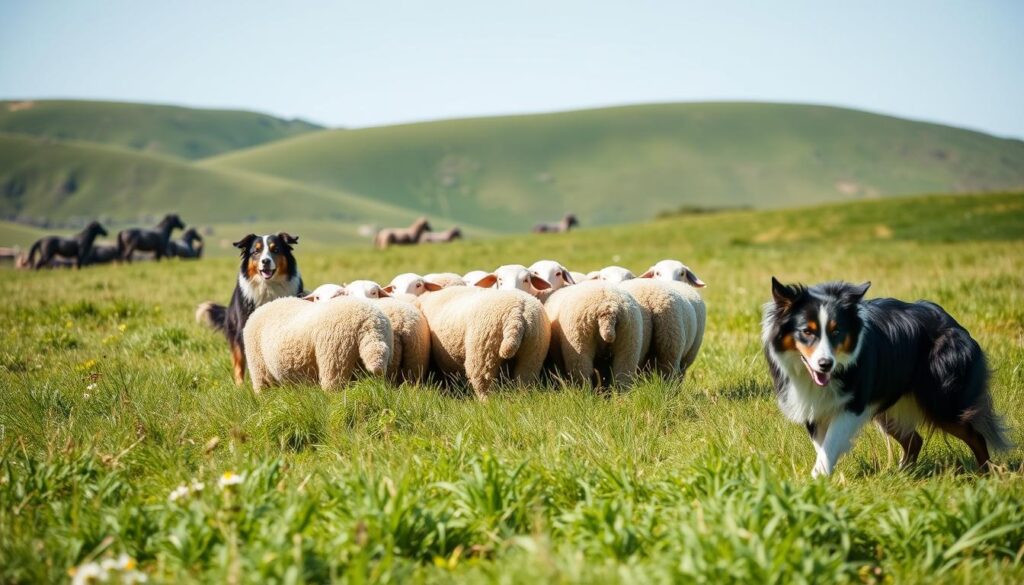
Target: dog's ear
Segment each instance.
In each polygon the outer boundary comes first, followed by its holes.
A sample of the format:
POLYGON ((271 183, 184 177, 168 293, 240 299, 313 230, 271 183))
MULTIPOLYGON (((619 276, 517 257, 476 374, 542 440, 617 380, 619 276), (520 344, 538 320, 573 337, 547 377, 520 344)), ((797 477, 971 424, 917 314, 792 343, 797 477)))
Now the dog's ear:
POLYGON ((772 279, 772 294, 775 303, 781 307, 786 307, 792 304, 800 295, 800 288, 783 284, 773 276, 772 279))
POLYGON ((693 286, 698 288, 702 288, 707 286, 705 282, 700 279, 692 270, 687 267, 684 272, 684 275, 687 281, 693 286))
POLYGON ((497 276, 493 273, 492 273, 485 276, 478 280, 475 286, 483 288, 489 288, 495 285, 497 281, 497 276))
POLYGON ((252 244, 254 240, 259 237, 255 234, 249 234, 240 240, 231 244, 235 247, 238 248, 244 252, 247 251, 252 244))
POLYGON ((851 285, 849 292, 848 297, 853 303, 859 303, 863 298, 871 285, 870 280, 859 285, 851 285))
POLYGON ((297 244, 299 237, 290 235, 286 232, 279 232, 277 235, 283 242, 290 246, 297 244))

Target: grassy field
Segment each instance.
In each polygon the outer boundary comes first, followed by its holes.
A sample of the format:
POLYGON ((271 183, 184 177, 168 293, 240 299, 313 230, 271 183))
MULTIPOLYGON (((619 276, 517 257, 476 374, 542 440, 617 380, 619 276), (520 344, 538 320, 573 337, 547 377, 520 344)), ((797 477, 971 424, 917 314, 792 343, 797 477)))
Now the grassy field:
POLYGON ((1024 187, 1024 143, 959 129, 838 108, 787 104, 743 103, 688 103, 635 106, 549 114, 454 120, 375 128, 317 132, 204 160, 199 164, 216 168, 238 168, 330 188, 338 188, 406 208, 498 230, 522 231, 541 219, 554 219, 571 210, 587 225, 644 221, 683 205, 714 207, 781 207, 913 193, 983 191, 1024 187))
POLYGON ((444 246, 376 252, 364 248, 297 254, 307 285, 363 278, 386 280, 398 271, 464 270, 551 257, 581 271, 616 262, 639 271, 660 258, 679 257, 708 282, 709 327, 702 352, 685 384, 649 378, 602 396, 576 387, 504 388, 485 404, 429 386, 393 388, 369 379, 330 394, 309 386, 284 387, 256 395, 231 383, 227 344, 192 321, 197 301, 229 298, 236 268, 233 259, 103 267, 77 272, 3 273, 0 342, 0 583, 65 581, 70 567, 127 553, 154 582, 497 582, 1018 583, 1024 580, 1024 458, 1020 449, 996 456, 997 470, 980 477, 965 446, 936 434, 928 435, 919 465, 905 473, 897 469, 899 449, 869 428, 830 479, 808 479, 815 454, 803 428, 785 421, 774 403, 759 345, 759 315, 773 274, 787 281, 872 280, 870 295, 937 300, 974 334, 990 356, 997 409, 1005 413, 1019 444, 1024 434, 1024 194, 901 199, 786 211, 728 213, 548 236, 487 239, 444 246), (242 475, 242 483, 222 488, 217 483, 226 471, 242 475), (202 490, 183 489, 172 502, 175 488, 202 481, 202 490))
POLYGON ((83 141, 187 159, 197 159, 321 129, 317 125, 300 120, 286 120, 254 112, 200 109, 160 105, 70 100, 38 100, 34 101, 0 101, 0 131, 55 140, 83 141))

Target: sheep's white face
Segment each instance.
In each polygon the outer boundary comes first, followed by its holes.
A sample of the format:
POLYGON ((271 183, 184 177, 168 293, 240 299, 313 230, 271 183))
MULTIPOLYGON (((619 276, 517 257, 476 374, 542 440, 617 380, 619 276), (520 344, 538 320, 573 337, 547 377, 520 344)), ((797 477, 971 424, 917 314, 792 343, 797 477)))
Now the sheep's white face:
POLYGON ((609 266, 598 271, 592 272, 588 274, 588 278, 592 280, 600 280, 617 284, 629 280, 634 279, 635 275, 627 269, 619 266, 609 266))
POLYGON ((339 296, 345 296, 347 293, 345 287, 335 284, 323 284, 304 297, 302 299, 314 302, 323 302, 339 296))
POLYGON ((389 286, 382 289, 389 294, 408 294, 418 296, 428 292, 440 290, 440 286, 426 281, 423 277, 414 273, 405 273, 397 276, 392 280, 389 286))
POLYGON ((389 297, 390 295, 382 289, 378 283, 367 280, 357 280, 346 285, 345 289, 349 296, 370 299, 376 299, 389 297))
POLYGON ((705 287, 706 283, 699 278, 691 269, 678 260, 667 259, 657 263, 641 276, 643 278, 650 278, 667 281, 673 281, 684 282, 699 288, 705 287))
POLYGON ((462 278, 467 286, 474 286, 484 277, 488 275, 487 271, 478 270, 474 270, 466 273, 462 278))
POLYGON ((476 286, 484 288, 495 288, 499 290, 519 290, 536 297, 544 290, 550 289, 551 285, 546 280, 531 273, 524 265, 503 265, 477 282, 476 286))
POLYGON ((551 260, 542 260, 536 262, 529 267, 529 271, 533 274, 543 279, 551 285, 550 288, 552 291, 557 290, 565 286, 576 284, 575 280, 567 269, 558 262, 551 260))

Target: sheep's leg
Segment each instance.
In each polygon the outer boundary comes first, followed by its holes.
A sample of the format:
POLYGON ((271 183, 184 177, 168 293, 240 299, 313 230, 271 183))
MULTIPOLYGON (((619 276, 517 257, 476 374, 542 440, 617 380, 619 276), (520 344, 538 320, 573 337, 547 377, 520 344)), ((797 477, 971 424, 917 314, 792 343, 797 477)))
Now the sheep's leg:
POLYGON ((262 356, 253 356, 253 359, 248 359, 248 367, 251 381, 254 392, 258 393, 263 389, 271 385, 272 379, 266 366, 262 359, 262 356))
POLYGON ((386 373, 386 378, 393 384, 397 384, 402 380, 407 379, 403 361, 404 347, 400 337, 397 333, 394 336, 394 340, 391 357, 386 373))
POLYGON ((352 379, 356 366, 356 357, 354 349, 347 351, 321 352, 318 347, 316 354, 316 361, 320 386, 325 390, 339 389, 352 379))
POLYGON ((563 339, 561 346, 565 373, 571 379, 586 384, 592 380, 594 372, 594 358, 596 351, 595 343, 591 342, 583 344, 578 348, 574 347, 567 341, 563 339))
POLYGON ((467 379, 479 399, 484 400, 500 373, 501 361, 497 354, 497 347, 489 347, 485 339, 477 339, 477 336, 469 335, 465 341, 466 352, 465 367, 467 379))
POLYGON ((678 319, 663 317, 659 319, 657 333, 652 341, 654 348, 653 353, 659 373, 666 379, 674 378, 678 373, 678 366, 683 356, 683 338, 684 332, 678 319))
POLYGON ((618 331, 616 340, 612 347, 612 375, 616 385, 626 389, 630 386, 639 366, 642 339, 636 336, 628 336, 625 331, 618 331))
POLYGON ((689 348, 682 357, 680 369, 681 376, 685 376, 688 369, 695 361, 701 348, 706 324, 706 308, 701 304, 693 307, 694 311, 693 338, 689 348))

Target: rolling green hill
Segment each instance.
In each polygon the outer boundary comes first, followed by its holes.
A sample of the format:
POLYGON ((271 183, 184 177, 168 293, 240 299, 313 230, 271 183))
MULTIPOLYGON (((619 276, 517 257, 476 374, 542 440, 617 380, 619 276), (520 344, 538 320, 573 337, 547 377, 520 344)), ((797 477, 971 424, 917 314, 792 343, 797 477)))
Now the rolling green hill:
POLYGON ((414 217, 414 213, 336 190, 300 184, 276 177, 259 175, 237 170, 199 167, 184 161, 91 144, 59 142, 0 133, 0 201, 5 217, 64 219, 100 217, 114 225, 138 221, 142 216, 177 211, 188 221, 202 223, 275 223, 301 220, 334 223, 353 233, 359 223, 408 224, 414 217))
POLYGON ((76 140, 93 142, 190 159, 196 159, 277 140, 320 129, 317 125, 300 120, 286 120, 259 113, 240 111, 197 109, 172 106, 84 101, 42 101, 0 101, 0 132, 28 135, 59 140, 76 140))
POLYGON ((776 207, 914 193, 983 191, 1024 187, 1024 143, 966 130, 831 107, 744 103, 703 103, 636 106, 549 114, 455 120, 355 130, 317 132, 208 159, 199 164, 212 168, 260 172, 323 187, 339 188, 373 199, 499 230, 521 230, 542 219, 556 219, 568 210, 577 213, 585 225, 638 221, 681 206, 737 206, 776 207))

